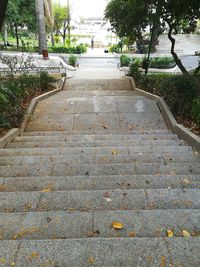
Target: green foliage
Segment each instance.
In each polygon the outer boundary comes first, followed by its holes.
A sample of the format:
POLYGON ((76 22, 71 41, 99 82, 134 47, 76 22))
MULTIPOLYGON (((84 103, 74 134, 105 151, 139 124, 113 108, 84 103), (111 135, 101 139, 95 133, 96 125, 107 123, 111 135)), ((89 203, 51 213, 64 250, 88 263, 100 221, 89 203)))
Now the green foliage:
POLYGON ((0 128, 6 128, 17 127, 21 121, 23 117, 25 110, 22 104, 23 100, 30 96, 30 95, 34 95, 36 91, 45 92, 53 82, 53 78, 46 73, 42 73, 39 75, 23 75, 18 78, 1 78, 0 81, 0 128))
POLYGON ((114 44, 109 47, 109 52, 112 53, 116 53, 120 52, 120 48, 118 44, 114 44))
POLYGON ((120 61, 121 67, 125 66, 128 67, 130 65, 131 61, 131 60, 128 56, 124 55, 121 55, 120 57, 120 61))
POLYGON ((51 53, 56 53, 71 54, 81 54, 87 52, 87 48, 86 45, 82 44, 81 44, 79 45, 78 45, 74 47, 57 46, 53 47, 49 47, 48 49, 50 53, 53 52, 51 53))
POLYGON ((129 70, 129 75, 133 77, 136 81, 139 81, 141 77, 142 73, 140 69, 141 65, 141 63, 140 59, 136 58, 137 59, 133 59, 129 70))
POLYGON ((69 65, 74 66, 72 67, 76 67, 77 59, 77 57, 73 55, 70 55, 69 58, 69 65))
POLYGON ((136 71, 136 73, 132 70, 131 74, 135 79, 137 86, 142 89, 149 92, 163 97, 171 110, 176 116, 180 116, 184 119, 194 119, 194 121, 200 125, 200 102, 198 96, 200 93, 200 82, 199 84, 200 79, 198 76, 190 75, 185 75, 163 74, 153 74, 145 76, 143 75, 138 76, 136 71))
POLYGON ((198 98, 197 98, 193 101, 192 108, 192 116, 194 120, 198 123, 199 126, 200 124, 200 97, 198 98))
MULTIPOLYGON (((172 68, 176 66, 176 64, 173 58, 174 57, 151 57, 149 61, 149 68, 166 69, 172 68)), ((135 58, 137 57, 133 58, 133 60, 137 60, 140 65, 141 67, 142 65, 142 63, 144 59, 147 59, 145 58, 135 58)))

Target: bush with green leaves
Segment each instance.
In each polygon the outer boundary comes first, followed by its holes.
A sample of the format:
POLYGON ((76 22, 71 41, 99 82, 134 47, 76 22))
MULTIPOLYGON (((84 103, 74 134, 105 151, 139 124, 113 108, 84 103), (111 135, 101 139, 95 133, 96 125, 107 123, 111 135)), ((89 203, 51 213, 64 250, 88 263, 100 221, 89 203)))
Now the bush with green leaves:
POLYGON ((199 126, 200 124, 200 97, 199 97, 195 99, 194 100, 192 106, 192 116, 194 120, 198 123, 199 126))
POLYGON ((74 66, 72 67, 76 67, 77 63, 77 56, 73 55, 70 55, 69 58, 69 65, 74 66))
POLYGON ((128 56, 124 55, 121 55, 120 58, 120 64, 122 68, 124 66, 127 67, 130 65, 131 61, 131 60, 128 56))
POLYGON ((35 96, 36 92, 44 92, 49 89, 50 85, 54 82, 54 79, 44 72, 43 72, 38 75, 22 75, 18 78, 8 77, 4 78, 0 78, 0 128, 5 128, 18 127, 24 115, 25 110, 22 104, 24 100, 31 95, 35 96))
POLYGON ((175 116, 180 116, 184 119, 193 119, 200 127, 200 102, 199 98, 200 92, 200 77, 193 75, 185 75, 163 74, 150 74, 146 76, 142 74, 138 75, 138 70, 135 66, 131 66, 130 75, 136 80, 137 87, 149 92, 163 97, 171 110, 175 116))
POLYGON ((120 48, 119 44, 114 44, 109 47, 109 52, 112 53, 116 53, 120 52, 120 48))

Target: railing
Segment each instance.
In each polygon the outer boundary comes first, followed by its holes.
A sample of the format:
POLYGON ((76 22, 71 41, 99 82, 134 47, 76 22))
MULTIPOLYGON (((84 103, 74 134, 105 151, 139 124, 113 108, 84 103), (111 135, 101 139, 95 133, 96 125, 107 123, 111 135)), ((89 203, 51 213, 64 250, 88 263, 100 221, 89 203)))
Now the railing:
POLYGON ((11 70, 10 68, 0 68, 0 75, 4 74, 5 75, 17 74, 30 73, 34 74, 35 73, 45 72, 49 73, 54 74, 60 73, 62 76, 66 76, 66 70, 65 68, 55 67, 32 67, 30 68, 15 68, 11 70))

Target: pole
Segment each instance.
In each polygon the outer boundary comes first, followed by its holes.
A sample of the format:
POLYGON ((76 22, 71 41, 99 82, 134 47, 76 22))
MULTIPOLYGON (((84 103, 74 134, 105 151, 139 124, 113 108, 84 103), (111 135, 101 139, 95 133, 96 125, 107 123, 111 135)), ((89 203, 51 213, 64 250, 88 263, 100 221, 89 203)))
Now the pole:
POLYGON ((146 62, 145 75, 149 74, 148 73, 149 63, 151 50, 152 46, 153 36, 153 30, 154 28, 152 24, 152 28, 150 25, 150 32, 151 36, 148 50, 148 54, 146 62))

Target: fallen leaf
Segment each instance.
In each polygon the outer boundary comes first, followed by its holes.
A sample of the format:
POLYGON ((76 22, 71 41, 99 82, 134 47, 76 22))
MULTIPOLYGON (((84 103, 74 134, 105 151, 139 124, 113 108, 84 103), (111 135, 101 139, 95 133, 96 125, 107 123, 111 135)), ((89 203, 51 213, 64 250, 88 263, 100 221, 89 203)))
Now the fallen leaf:
POLYGON ((186 177, 183 181, 185 185, 189 185, 191 181, 187 178, 186 177))
POLYGON ((189 232, 185 230, 182 230, 183 237, 190 237, 191 236, 189 232))
POLYGON ((112 150, 112 155, 116 156, 118 154, 117 150, 113 149, 115 150, 112 150))
POLYGON ((99 234, 99 230, 95 230, 97 231, 91 231, 87 233, 87 237, 96 237, 97 234, 99 234))
POLYGON ((140 131, 141 134, 144 134, 144 128, 141 128, 140 131))
POLYGON ((162 256, 161 261, 161 265, 159 266, 164 267, 166 266, 166 257, 164 256, 162 256))
POLYGON ((49 192, 53 191, 53 185, 51 184, 49 185, 42 190, 40 191, 43 192, 46 193, 44 192, 49 192))
POLYGON ((5 263, 6 260, 3 258, 1 260, 2 263, 5 263))
POLYGON ((15 262, 11 262, 11 266, 15 266, 15 262))
POLYGON ((132 231, 128 233, 128 236, 131 237, 136 237, 136 233, 133 231, 132 231))
POLYGON ((88 261, 90 264, 94 264, 95 263, 95 259, 93 257, 89 257, 88 260, 88 261))
POLYGON ((152 256, 147 256, 147 260, 148 262, 152 262, 153 259, 152 256))
POLYGON ((75 208, 69 208, 69 211, 75 211, 75 208))
POLYGON ((104 123, 101 124, 101 125, 104 129, 108 129, 108 126, 104 123))
POLYGON ((6 187, 4 184, 0 184, 0 191, 4 191, 6 187))
POLYGON ((39 258, 39 254, 37 252, 33 252, 28 258, 31 262, 32 260, 33 259, 38 259, 39 258))
POLYGON ((172 230, 167 230, 167 236, 169 237, 173 237, 174 234, 172 230))
POLYGON ((121 222, 115 221, 112 222, 112 227, 117 230, 120 230, 124 228, 124 226, 121 222))

